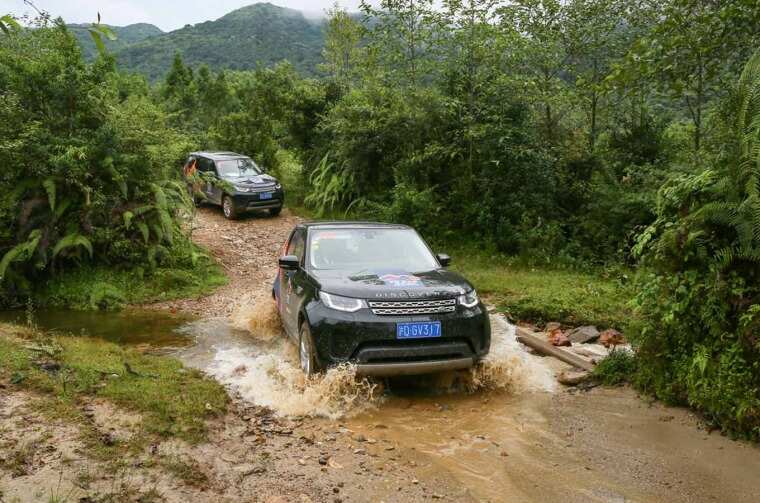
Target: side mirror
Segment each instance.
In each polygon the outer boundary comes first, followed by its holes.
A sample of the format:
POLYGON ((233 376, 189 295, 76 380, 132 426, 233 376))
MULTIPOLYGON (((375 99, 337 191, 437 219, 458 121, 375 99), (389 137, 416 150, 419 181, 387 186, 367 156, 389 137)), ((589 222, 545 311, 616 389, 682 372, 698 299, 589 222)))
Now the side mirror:
POLYGON ((279 267, 285 270, 293 271, 299 269, 300 265, 300 261, 298 257, 294 255, 287 255, 279 258, 279 267))
POLYGON ((436 254, 436 258, 437 258, 442 267, 446 267, 450 264, 451 260, 451 258, 448 254, 438 253, 440 254, 436 254))

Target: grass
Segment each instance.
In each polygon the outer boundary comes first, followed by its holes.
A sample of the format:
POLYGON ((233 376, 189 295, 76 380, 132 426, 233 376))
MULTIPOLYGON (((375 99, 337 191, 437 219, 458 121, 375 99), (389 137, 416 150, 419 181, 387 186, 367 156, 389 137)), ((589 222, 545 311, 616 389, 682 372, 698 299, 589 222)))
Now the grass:
MULTIPOLYGON (((206 420, 221 414, 226 410, 228 398, 222 386, 195 370, 187 370, 175 359, 165 356, 149 355, 94 338, 58 335, 50 336, 25 327, 3 324, 0 328, 0 382, 7 382, 10 389, 17 388, 38 392, 41 397, 39 409, 56 418, 83 419, 78 406, 85 398, 105 398, 117 406, 139 413, 142 419, 134 442, 146 441, 151 438, 179 438, 195 444, 206 439, 206 420), (126 362, 133 372, 126 371, 126 362)), ((102 446, 102 458, 113 457, 127 446, 116 444, 102 446)), ((97 437, 97 431, 85 431, 85 436, 91 434, 97 437)), ((104 444, 93 437, 92 444, 104 444)))
POLYGON ((625 275, 609 273, 602 270, 584 271, 566 268, 530 265, 502 256, 491 256, 479 251, 456 248, 452 250, 452 268, 467 277, 483 297, 512 319, 540 323, 554 321, 569 325, 595 324, 601 328, 613 327, 624 328, 632 315, 628 303, 632 297, 631 288, 625 284, 625 275))
POLYGON ((220 265, 204 259, 191 269, 171 268, 161 268, 151 271, 140 268, 122 269, 103 266, 84 266, 55 275, 38 287, 34 297, 37 305, 81 310, 121 308, 126 304, 138 304, 197 297, 208 293, 227 282, 227 278, 220 265))

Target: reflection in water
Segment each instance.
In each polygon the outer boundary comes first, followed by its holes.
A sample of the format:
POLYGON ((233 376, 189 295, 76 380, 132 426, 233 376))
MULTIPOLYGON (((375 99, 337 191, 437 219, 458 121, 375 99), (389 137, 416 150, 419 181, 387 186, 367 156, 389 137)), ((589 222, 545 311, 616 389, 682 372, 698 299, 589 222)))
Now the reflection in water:
MULTIPOLYGON (((157 311, 139 310, 127 310, 116 312, 90 311, 77 311, 53 309, 33 311, 31 323, 43 330, 54 332, 97 337, 116 343, 129 345, 148 344, 155 347, 181 347, 190 344, 191 340, 177 330, 190 320, 185 316, 179 316, 157 311)), ((12 311, 0 311, 0 321, 21 324, 27 324, 27 315, 25 311, 14 310, 12 311)))

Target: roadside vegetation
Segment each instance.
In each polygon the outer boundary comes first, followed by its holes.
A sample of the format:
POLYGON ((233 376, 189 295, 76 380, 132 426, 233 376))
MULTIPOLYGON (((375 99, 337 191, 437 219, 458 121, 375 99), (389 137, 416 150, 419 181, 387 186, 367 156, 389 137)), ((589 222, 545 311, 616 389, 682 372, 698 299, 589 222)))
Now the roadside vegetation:
MULTIPOLYGON (((162 284, 161 269, 208 275, 210 260, 192 245, 186 221, 190 211, 178 177, 181 158, 196 146, 248 153, 287 184, 288 202, 316 216, 338 215, 409 223, 458 257, 454 265, 473 279, 480 291, 516 319, 622 326, 637 349, 630 380, 663 401, 693 406, 725 431, 760 439, 760 250, 759 208, 760 70, 760 10, 755 2, 577 0, 445 1, 439 9, 429 0, 363 6, 365 17, 352 16, 337 8, 329 12, 320 78, 304 78, 288 62, 244 72, 187 67, 178 53, 163 81, 151 86, 144 77, 120 72, 108 53, 86 64, 72 34, 58 22, 40 19, 36 31, 7 26, 0 38, 0 164, 9 167, 0 178, 0 271, 4 303, 21 302, 28 297, 71 298, 73 304, 103 307, 93 286, 76 295, 87 275, 57 284, 58 274, 84 269, 142 271, 147 284, 162 284), (43 296, 32 287, 48 283, 43 296)), ((201 291, 216 281, 188 280, 167 295, 201 291)), ((120 288, 105 272, 94 275, 98 282, 120 288)))

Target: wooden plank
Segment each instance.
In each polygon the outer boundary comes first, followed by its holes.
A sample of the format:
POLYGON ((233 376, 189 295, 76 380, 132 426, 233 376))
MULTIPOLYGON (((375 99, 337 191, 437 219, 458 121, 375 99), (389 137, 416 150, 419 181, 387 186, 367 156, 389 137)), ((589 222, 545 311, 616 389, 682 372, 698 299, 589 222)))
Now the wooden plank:
POLYGON ((554 357, 564 362, 579 368, 590 371, 594 369, 595 365, 590 361, 580 356, 552 345, 546 341, 536 336, 531 332, 521 327, 517 327, 517 340, 522 343, 546 355, 554 357))

